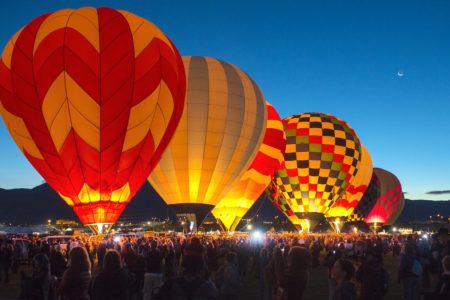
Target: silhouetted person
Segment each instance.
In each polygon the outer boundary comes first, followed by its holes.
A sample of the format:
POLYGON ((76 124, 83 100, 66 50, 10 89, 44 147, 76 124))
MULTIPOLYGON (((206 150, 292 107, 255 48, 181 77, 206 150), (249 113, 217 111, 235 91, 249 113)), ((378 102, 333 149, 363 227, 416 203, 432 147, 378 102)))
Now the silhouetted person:
POLYGON ((331 272, 331 276, 336 282, 336 286, 332 289, 331 300, 356 300, 356 290, 354 284, 350 281, 354 275, 355 271, 354 267, 351 261, 347 259, 340 258, 335 262, 331 272))
POLYGON ((67 263, 65 257, 61 251, 59 245, 58 245, 51 247, 50 254, 50 267, 51 275, 55 276, 58 278, 62 278, 63 275, 66 268, 67 263))
POLYGON ((149 273, 162 273, 162 264, 163 256, 160 251, 157 247, 157 241, 152 239, 150 248, 146 256, 146 272, 149 273))
POLYGON ((225 300, 238 299, 240 291, 241 284, 240 283, 240 275, 238 263, 238 258, 236 252, 228 252, 226 256, 223 274, 223 278, 220 289, 221 299, 225 300))
POLYGON ((360 281, 360 293, 359 300, 381 300, 387 292, 388 286, 388 274, 384 269, 382 264, 380 260, 373 257, 374 256, 369 255, 363 262, 356 273, 356 278, 359 283, 360 281))
POLYGON ((103 268, 94 281, 92 291, 92 300, 129 300, 129 277, 126 271, 122 267, 120 256, 116 250, 108 250, 105 255, 103 263, 103 268))
POLYGON ((441 275, 440 279, 434 291, 433 296, 433 300, 446 300, 450 299, 450 256, 445 256, 442 260, 442 264, 443 272, 441 275))
POLYGON ((78 246, 71 248, 69 256, 69 265, 68 269, 64 273, 61 282, 58 288, 58 293, 64 297, 64 300, 91 300, 88 294, 88 290, 91 278, 91 266, 89 257, 87 252, 85 248, 78 246))
POLYGON ((193 238, 190 244, 185 247, 182 259, 182 275, 173 279, 166 281, 154 299, 158 300, 178 300, 191 299, 214 300, 219 298, 219 294, 215 286, 210 280, 205 278, 205 271, 206 265, 204 260, 205 250, 197 238, 193 238))
POLYGON ((282 299, 291 300, 299 300, 303 299, 303 296, 309 276, 308 269, 311 264, 311 259, 309 251, 305 248, 300 246, 295 246, 289 249, 286 261, 286 269, 281 277, 280 288, 278 293, 282 293, 284 298, 282 299))
POLYGON ((19 299, 28 300, 46 300, 55 299, 55 295, 54 284, 56 283, 51 280, 50 271, 50 267, 47 255, 42 253, 35 256, 32 261, 32 266, 33 270, 31 275, 27 276, 24 272, 21 272, 22 281, 21 284, 21 290, 19 299))
POLYGON ((0 279, 4 276, 4 282, 7 283, 9 282, 9 274, 12 263, 13 251, 13 246, 11 242, 12 241, 4 241, 2 246, 1 244, 0 248, 1 246, 0 257, 0 267, 1 265, 0 274, 0 279), (2 275, 3 272, 3 276, 2 275))
POLYGON ((418 285, 419 283, 419 275, 414 273, 414 265, 416 258, 414 247, 409 240, 403 245, 402 252, 400 258, 400 263, 398 271, 398 282, 402 284, 403 288, 403 296, 404 300, 414 300, 419 299, 418 285))

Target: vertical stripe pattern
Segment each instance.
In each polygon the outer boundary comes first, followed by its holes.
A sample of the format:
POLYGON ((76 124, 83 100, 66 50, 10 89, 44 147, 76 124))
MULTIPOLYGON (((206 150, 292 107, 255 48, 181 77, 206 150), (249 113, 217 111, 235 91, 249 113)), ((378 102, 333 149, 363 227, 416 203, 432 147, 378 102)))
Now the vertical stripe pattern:
POLYGON ((150 183, 168 204, 200 204, 215 205, 221 200, 252 162, 262 142, 267 123, 267 115, 265 101, 260 90, 253 82, 249 76, 235 66, 216 59, 205 57, 183 57, 187 78, 186 106, 179 126, 167 150, 154 170, 148 178, 150 183))
POLYGON ((286 138, 284 134, 283 125, 278 113, 270 103, 266 102, 267 113, 268 119, 263 141, 253 161, 247 170, 233 186, 227 194, 215 207, 212 211, 213 215, 220 220, 227 230, 234 231, 241 219, 256 201, 270 182, 275 170, 278 168, 283 160, 283 156, 286 144, 286 138))

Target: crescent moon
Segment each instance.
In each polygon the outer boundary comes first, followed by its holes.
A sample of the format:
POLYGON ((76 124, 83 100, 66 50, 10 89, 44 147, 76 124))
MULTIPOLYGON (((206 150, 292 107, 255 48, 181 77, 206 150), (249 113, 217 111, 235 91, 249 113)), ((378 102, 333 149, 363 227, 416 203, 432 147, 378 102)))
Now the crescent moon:
POLYGON ((401 71, 398 71, 397 75, 400 77, 403 77, 404 75, 405 74, 401 71))

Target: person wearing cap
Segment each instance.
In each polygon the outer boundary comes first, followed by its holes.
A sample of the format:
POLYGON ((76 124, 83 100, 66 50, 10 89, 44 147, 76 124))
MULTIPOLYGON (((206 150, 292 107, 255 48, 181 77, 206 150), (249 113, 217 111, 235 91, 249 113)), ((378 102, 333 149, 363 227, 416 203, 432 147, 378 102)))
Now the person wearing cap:
POLYGON ((184 249, 181 265, 182 269, 182 274, 179 276, 165 282, 159 291, 155 296, 154 299, 165 300, 183 299, 190 300, 215 300, 219 298, 219 292, 211 280, 205 278, 205 274, 206 266, 204 258, 205 253, 205 249, 201 244, 199 239, 193 238, 189 244, 184 249))

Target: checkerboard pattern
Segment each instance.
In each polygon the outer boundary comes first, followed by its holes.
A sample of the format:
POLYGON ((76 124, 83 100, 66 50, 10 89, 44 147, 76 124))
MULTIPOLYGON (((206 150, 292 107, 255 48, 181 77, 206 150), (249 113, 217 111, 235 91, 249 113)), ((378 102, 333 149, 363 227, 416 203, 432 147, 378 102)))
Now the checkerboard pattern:
POLYGON ((401 203, 403 196, 401 185, 397 177, 391 173, 385 170, 379 168, 375 168, 374 172, 377 176, 380 182, 380 195, 373 208, 365 219, 365 223, 376 223, 374 222, 386 224, 401 206, 401 203))
POLYGON ((265 190, 266 195, 269 200, 270 201, 284 214, 288 217, 290 217, 294 216, 294 214, 292 210, 289 206, 286 200, 283 196, 278 190, 273 180, 269 185, 265 190))
POLYGON ((356 175, 361 159, 361 144, 355 132, 348 124, 336 117, 320 113, 307 113, 288 117, 283 121, 287 142, 283 165, 276 173, 274 180, 276 187, 286 200, 291 209, 295 213, 311 212, 326 213, 331 206, 337 201, 344 192, 351 179, 356 175))
POLYGON ((376 174, 373 172, 370 183, 364 195, 356 207, 351 215, 347 217, 347 221, 350 222, 360 221, 364 221, 369 214, 371 212, 380 196, 380 182, 376 174))

